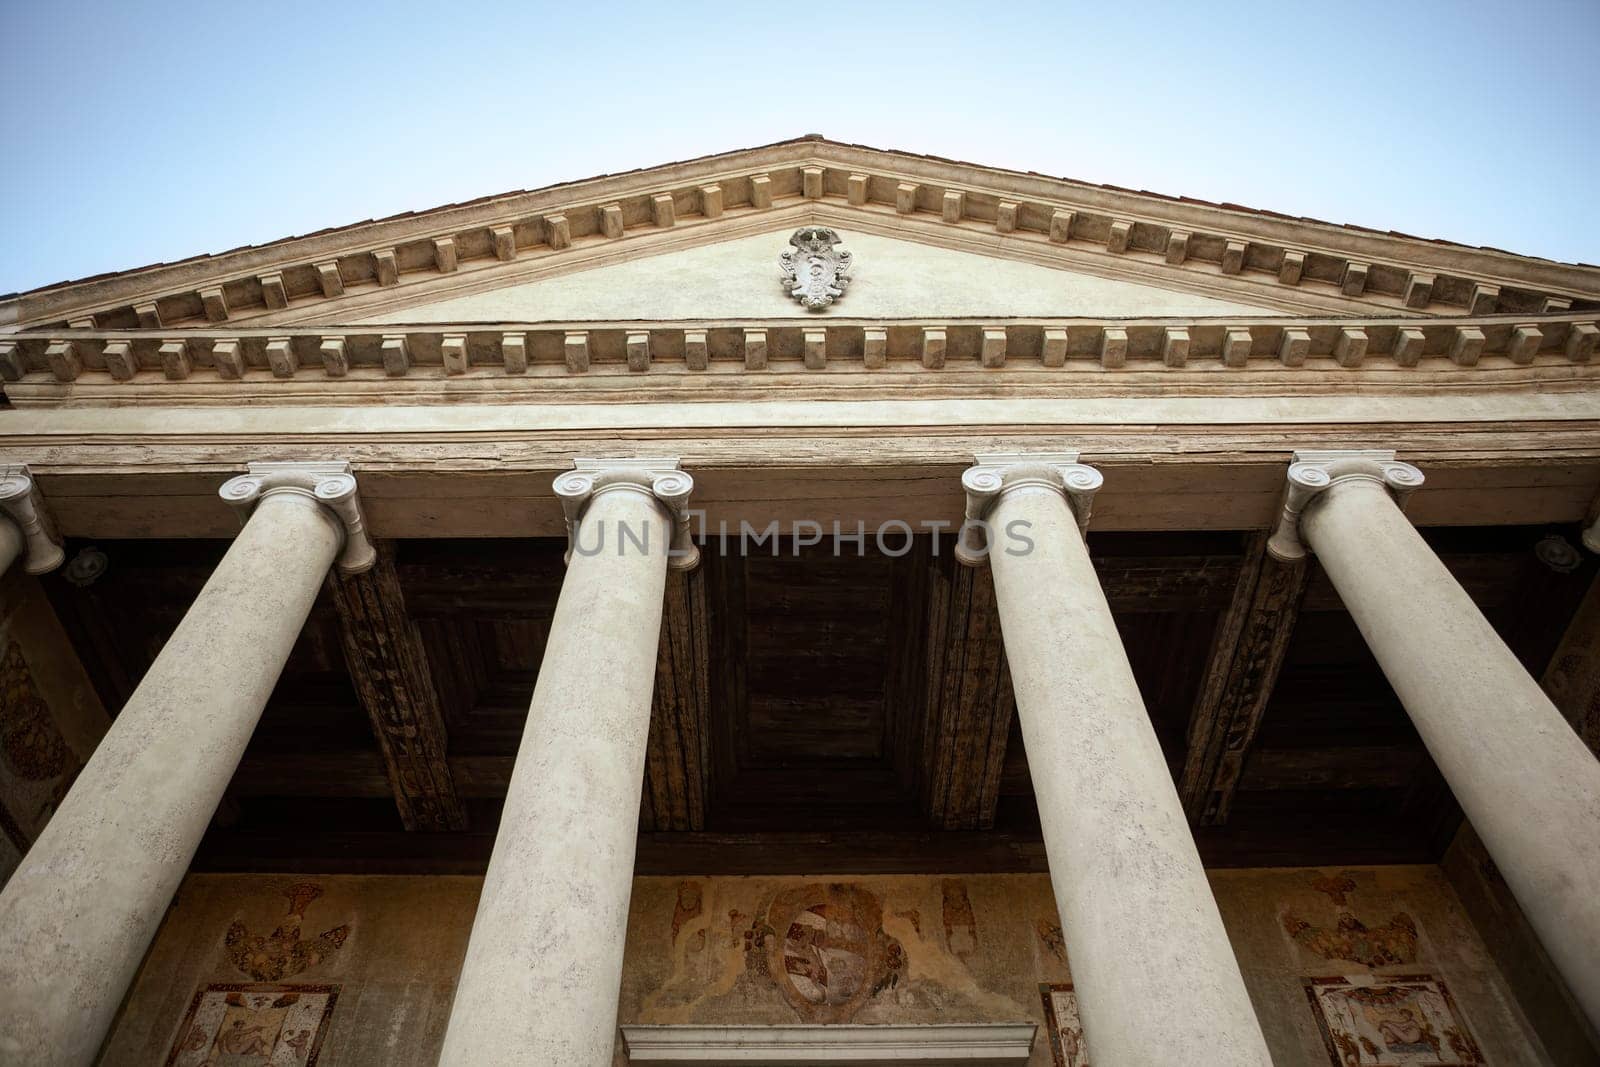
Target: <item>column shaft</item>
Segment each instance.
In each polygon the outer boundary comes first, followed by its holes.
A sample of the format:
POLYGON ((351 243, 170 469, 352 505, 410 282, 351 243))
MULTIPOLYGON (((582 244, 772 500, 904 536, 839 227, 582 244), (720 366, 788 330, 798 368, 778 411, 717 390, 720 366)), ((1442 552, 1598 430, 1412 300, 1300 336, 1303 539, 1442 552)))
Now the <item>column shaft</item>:
POLYGON ((1307 508, 1299 524, 1456 797, 1593 1025, 1600 1023, 1600 765, 1376 479, 1338 479, 1307 508))
POLYGON ((1270 1065, 1270 1058, 1166 763, 1073 513, 1061 492, 1042 485, 1005 490, 990 514, 992 568, 1004 642, 1090 1058, 1097 1064, 1165 1064, 1270 1065), (1033 546, 1027 552, 1007 534, 1020 519, 1033 546))
POLYGON ((0 1060, 38 1066, 92 1063, 261 714, 342 540, 339 525, 309 494, 275 493, 264 497, 0 896, 0 1060))
POLYGON ((585 511, 558 601, 453 1005, 440 1063, 444 1067, 477 1067, 482 1064, 599 1067, 612 1061, 667 564, 668 519, 661 505, 643 487, 612 485, 597 491, 585 511), (618 539, 623 524, 637 537, 647 534, 649 552, 618 539))

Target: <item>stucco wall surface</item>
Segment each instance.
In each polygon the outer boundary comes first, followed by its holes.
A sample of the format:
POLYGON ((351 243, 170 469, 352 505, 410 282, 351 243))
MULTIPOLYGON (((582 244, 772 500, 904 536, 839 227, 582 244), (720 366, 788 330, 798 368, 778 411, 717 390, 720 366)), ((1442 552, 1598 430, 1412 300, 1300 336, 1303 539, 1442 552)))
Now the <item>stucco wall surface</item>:
POLYGON ((374 323, 643 319, 766 318, 789 317, 825 321, 828 316, 910 318, 977 316, 1065 316, 1274 315, 1280 312, 1209 297, 858 232, 841 231, 841 249, 852 252, 851 281, 844 295, 823 315, 807 311, 780 285, 779 254, 789 248, 790 229, 640 258, 385 312, 365 320, 374 323))
MULTIPOLYGON (((638 878, 634 884, 619 1018, 622 1023, 803 1023, 1034 1022, 1039 1028, 1031 1065, 1077 1067, 1069 1011, 1048 1026, 1045 1004, 1072 980, 1047 877, 1036 875, 638 878)), ((432 1065, 436 1059, 481 880, 467 877, 194 875, 185 882, 107 1045, 102 1064, 305 1064, 313 1050, 324 1065, 432 1065), (267 1047, 267 1053, 231 1052, 235 1059, 215 1058, 230 1041, 235 1048, 267 1047)), ((1280 1066, 1336 1064, 1316 999, 1343 1016, 1355 1044, 1364 1036, 1380 1050, 1360 1063, 1421 1065, 1460 1062, 1461 1048, 1495 1065, 1550 1065, 1449 885, 1435 867, 1215 871, 1211 881, 1275 1060, 1280 1066), (1427 1048, 1432 1039, 1439 1052, 1392 1052, 1385 1046, 1427 1048)))

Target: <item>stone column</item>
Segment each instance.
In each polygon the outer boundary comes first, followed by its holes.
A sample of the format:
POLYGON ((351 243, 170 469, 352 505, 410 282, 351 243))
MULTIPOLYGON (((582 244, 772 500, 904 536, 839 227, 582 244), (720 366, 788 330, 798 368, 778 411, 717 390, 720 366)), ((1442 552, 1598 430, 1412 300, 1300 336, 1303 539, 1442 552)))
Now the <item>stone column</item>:
POLYGON ((1295 452, 1283 514, 1269 548, 1280 558, 1296 558, 1309 546, 1334 585, 1453 792, 1591 1023, 1600 1024, 1600 764, 1403 514, 1401 504, 1424 480, 1417 468, 1394 461, 1394 452, 1295 452))
POLYGON ((355 481, 345 464, 251 464, 250 474, 225 483, 221 496, 250 515, 243 529, 121 712, 0 897, 0 1062, 50 1067, 92 1063, 232 775, 335 556, 343 569, 359 570, 373 561, 355 497, 355 481))
POLYGON ((1097 471, 1077 463, 1075 453, 983 457, 962 476, 969 507, 957 558, 974 564, 986 556, 992 569, 1000 622, 1090 1061, 1099 1064, 1166 1064, 1271 1065, 1269 1054, 1188 826, 1177 792, 1083 539, 1092 496, 1103 480, 1097 471))
POLYGON ((477 1067, 481 1064, 596 1067, 611 1064, 667 567, 691 568, 697 560, 683 509, 693 484, 672 459, 611 461, 577 460, 577 470, 556 478, 555 491, 566 509, 569 538, 568 563, 466 954, 439 1063, 444 1067, 477 1067))
POLYGON ((0 466, 0 534, 0 574, 4 573, 19 556, 25 556, 25 570, 31 574, 42 574, 54 569, 65 558, 62 543, 29 471, 23 466, 0 466))

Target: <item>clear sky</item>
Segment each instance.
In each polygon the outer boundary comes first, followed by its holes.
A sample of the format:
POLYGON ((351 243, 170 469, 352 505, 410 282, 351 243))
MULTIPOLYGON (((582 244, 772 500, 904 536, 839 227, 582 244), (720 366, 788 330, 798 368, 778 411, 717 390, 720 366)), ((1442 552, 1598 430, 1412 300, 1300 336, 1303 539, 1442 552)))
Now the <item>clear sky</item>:
POLYGON ((687 2, 640 4, 221 2, 202 4, 0 0, 0 133, 0 293, 268 240, 384 215, 821 132, 830 138, 1258 207, 1569 260, 1600 263, 1600 2, 1294 3, 1015 3, 687 2))

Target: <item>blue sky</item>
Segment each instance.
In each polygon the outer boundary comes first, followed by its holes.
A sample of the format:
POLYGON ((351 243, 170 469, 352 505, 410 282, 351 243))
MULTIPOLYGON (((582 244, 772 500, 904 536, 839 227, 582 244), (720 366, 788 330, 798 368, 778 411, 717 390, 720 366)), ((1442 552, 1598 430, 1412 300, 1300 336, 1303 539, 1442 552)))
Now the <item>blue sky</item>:
POLYGON ((7 152, 0 173, 0 293, 462 200, 820 132, 831 138, 1253 206, 1564 259, 1600 263, 1600 116, 1600 3, 1261 3, 1214 10, 1212 3, 860 4, 841 2, 586 4, 97 3, 0 1, 0 126, 7 152))

